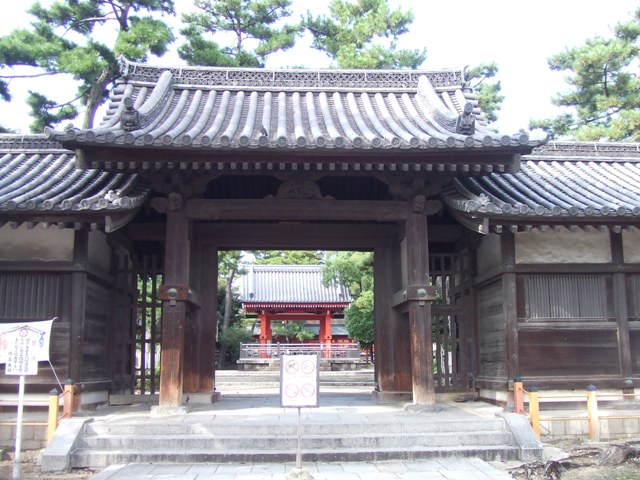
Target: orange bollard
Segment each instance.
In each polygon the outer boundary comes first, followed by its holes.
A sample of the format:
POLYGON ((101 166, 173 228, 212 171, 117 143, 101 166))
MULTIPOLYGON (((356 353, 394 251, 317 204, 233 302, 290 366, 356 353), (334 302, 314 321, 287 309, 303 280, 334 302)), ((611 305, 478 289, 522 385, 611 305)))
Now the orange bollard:
POLYGON ((59 410, 58 393, 56 389, 54 389, 49 392, 49 408, 48 412, 47 433, 47 444, 50 442, 57 428, 58 424, 58 416, 59 410))
POLYGON ((523 382, 521 377, 516 377, 514 380, 514 405, 515 413, 523 414, 525 413, 524 406, 524 391, 523 382))
POLYGON ((589 438, 594 441, 599 442, 600 440, 600 431, 598 407, 597 396, 597 390, 594 385, 590 385, 586 388, 587 392, 587 406, 589 422, 589 438))
POLYGON ((539 395, 537 387, 532 386, 529 391, 529 408, 530 422, 533 430, 539 440, 541 436, 540 423, 540 416, 539 395))

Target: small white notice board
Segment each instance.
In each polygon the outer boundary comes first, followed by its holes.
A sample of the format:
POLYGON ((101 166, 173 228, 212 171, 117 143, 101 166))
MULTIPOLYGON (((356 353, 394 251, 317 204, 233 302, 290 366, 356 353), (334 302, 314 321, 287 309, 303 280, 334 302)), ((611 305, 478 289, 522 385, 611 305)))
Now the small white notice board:
POLYGON ((318 407, 319 373, 319 362, 318 355, 282 355, 281 362, 281 371, 280 394, 282 407, 318 407))

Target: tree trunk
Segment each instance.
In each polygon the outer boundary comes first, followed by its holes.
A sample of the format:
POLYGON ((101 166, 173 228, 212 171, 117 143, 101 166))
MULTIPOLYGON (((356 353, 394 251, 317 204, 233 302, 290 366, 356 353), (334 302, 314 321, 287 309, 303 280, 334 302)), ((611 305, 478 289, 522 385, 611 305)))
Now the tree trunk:
POLYGON ((82 128, 88 129, 93 127, 94 119, 97 110, 102 100, 104 92, 111 79, 111 70, 107 65, 103 70, 91 88, 86 101, 86 109, 84 118, 82 128))
MULTIPOLYGON (((223 317, 222 332, 223 333, 229 328, 231 319, 232 301, 232 284, 236 271, 236 267, 230 269, 225 287, 225 304, 223 317)), ((221 365, 225 365, 225 361, 227 350, 227 345, 223 343, 220 347, 219 356, 219 361, 221 365)))

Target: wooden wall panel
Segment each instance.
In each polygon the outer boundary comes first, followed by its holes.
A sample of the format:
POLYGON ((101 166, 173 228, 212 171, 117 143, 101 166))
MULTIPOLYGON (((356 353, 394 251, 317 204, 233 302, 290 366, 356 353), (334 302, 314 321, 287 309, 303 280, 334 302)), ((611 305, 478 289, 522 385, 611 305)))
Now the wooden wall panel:
POLYGON ((108 376, 108 372, 106 360, 107 356, 109 319, 111 315, 111 293, 108 288, 90 279, 87 283, 87 290, 84 335, 82 382, 105 380, 108 376))
MULTIPOLYGON (((60 379, 64 380, 68 374, 68 355, 70 343, 69 306, 65 300, 70 294, 70 274, 66 273, 16 272, 0 272, 0 318, 10 322, 20 319, 42 320, 58 317, 52 328, 50 347, 50 359, 60 379)), ((49 366, 42 361, 39 365, 39 375, 28 379, 28 384, 44 384, 49 390, 55 383, 55 377, 49 366)), ((11 385, 18 382, 18 376, 4 376, 4 368, 0 368, 0 385, 8 386, 10 392, 16 389, 11 385)))
POLYGON ((506 378, 507 372, 507 359, 505 323, 503 311, 502 284, 500 280, 478 288, 476 292, 477 305, 476 303, 478 323, 478 334, 480 363, 479 367, 480 377, 501 378, 506 378))
POLYGON ((521 329, 519 333, 520 359, 520 367, 521 375, 526 378, 537 376, 562 376, 566 377, 596 375, 615 375, 620 373, 616 326, 609 330, 584 328, 580 329, 521 329))
POLYGON ((632 375, 640 375, 640 330, 635 328, 630 330, 631 359, 632 375))

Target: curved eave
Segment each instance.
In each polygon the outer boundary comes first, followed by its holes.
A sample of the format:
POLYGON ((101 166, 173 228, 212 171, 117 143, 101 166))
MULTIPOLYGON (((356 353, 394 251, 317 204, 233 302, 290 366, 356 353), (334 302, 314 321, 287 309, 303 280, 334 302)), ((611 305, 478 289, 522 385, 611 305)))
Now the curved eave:
MULTIPOLYGON (((606 159, 584 155, 579 158, 572 157, 550 156, 537 151, 522 161, 520 171, 516 173, 492 173, 483 177, 458 177, 443 195, 445 201, 449 208, 458 215, 477 222, 486 218, 493 224, 530 225, 546 224, 573 225, 640 225, 640 154, 632 158, 625 153, 638 148, 637 144, 613 145, 623 154, 623 158, 609 153, 606 159)), ((584 152, 593 151, 594 145, 574 142, 568 147, 584 152)), ((601 144, 599 148, 604 151, 607 144, 601 144)))
POLYGON ((114 216, 125 215, 138 210, 144 202, 148 194, 148 188, 141 184, 139 177, 134 174, 115 174, 92 169, 84 170, 77 169, 75 155, 71 152, 39 135, 27 136, 7 135, 0 137, 0 216, 45 218, 54 220, 66 215, 80 215, 92 217, 108 215, 114 216))
MULTIPOLYGON (((130 73, 111 99, 110 109, 102 125, 92 129, 47 130, 48 137, 74 148, 106 146, 175 150, 228 151, 281 151, 285 150, 330 152, 385 151, 444 151, 459 152, 464 151, 528 153, 545 140, 531 139, 525 131, 510 135, 497 134, 483 125, 482 116, 470 94, 459 85, 437 88, 433 84, 434 72, 404 72, 412 77, 410 85, 401 88, 383 81, 385 75, 400 75, 396 72, 356 71, 328 71, 321 75, 372 76, 378 81, 343 81, 335 85, 318 80, 312 88, 305 79, 319 72, 280 71, 280 75, 290 75, 290 86, 274 81, 259 85, 247 78, 266 73, 258 70, 238 70, 233 73, 245 77, 246 85, 241 80, 184 85, 183 72, 168 68, 161 71, 156 67, 140 66, 154 71, 148 86, 133 79, 130 73)), ((228 69, 201 69, 202 76, 228 73, 228 69)))
POLYGON ((346 309, 350 304, 349 302, 334 303, 330 302, 309 302, 305 303, 285 302, 241 302, 244 310, 258 310, 268 308, 284 308, 293 310, 312 309, 346 309))

